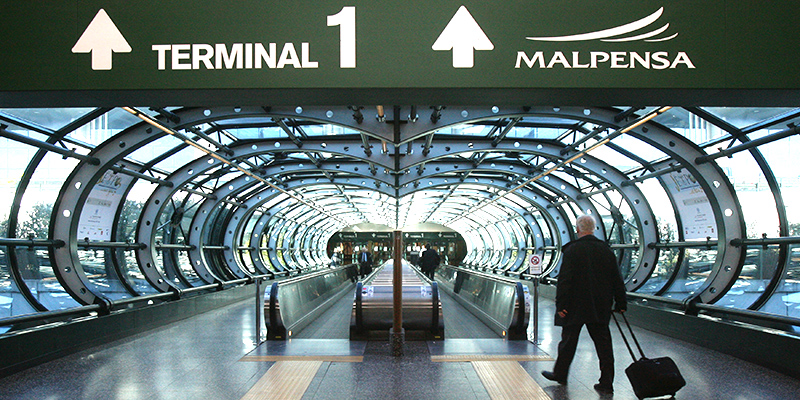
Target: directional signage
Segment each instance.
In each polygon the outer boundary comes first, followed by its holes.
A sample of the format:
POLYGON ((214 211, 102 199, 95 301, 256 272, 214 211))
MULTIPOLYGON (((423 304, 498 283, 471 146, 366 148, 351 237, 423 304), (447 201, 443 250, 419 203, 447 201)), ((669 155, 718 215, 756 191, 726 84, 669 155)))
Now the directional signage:
POLYGON ((563 0, 558 2, 451 0, 428 2, 349 0, 345 2, 240 0, 236 1, 72 0, 55 2, 6 2, 0 15, 3 61, 0 65, 0 105, 16 104, 14 100, 26 92, 112 93, 129 102, 133 94, 147 91, 200 93, 204 91, 271 90, 286 98, 286 89, 336 90, 336 94, 349 94, 348 90, 384 90, 405 91, 434 90, 442 98, 463 89, 491 89, 490 94, 503 94, 502 90, 539 90, 535 93, 593 89, 601 93, 621 93, 625 90, 639 90, 639 94, 668 89, 680 93, 765 89, 795 94, 800 87, 800 54, 795 48, 800 41, 800 32, 790 16, 800 13, 800 1, 780 0, 762 3, 733 0, 675 0, 667 2, 651 0, 563 0))
POLYGON ((469 12, 465 6, 461 6, 434 43, 432 49, 438 51, 453 51, 453 68, 472 68, 474 65, 474 50, 493 50, 494 46, 490 40, 469 12))
POLYGON ((101 8, 72 49, 72 53, 91 53, 92 57, 92 63, 91 65, 93 70, 108 70, 112 69, 112 56, 114 52, 118 52, 127 53, 131 52, 131 47, 105 11, 101 8))

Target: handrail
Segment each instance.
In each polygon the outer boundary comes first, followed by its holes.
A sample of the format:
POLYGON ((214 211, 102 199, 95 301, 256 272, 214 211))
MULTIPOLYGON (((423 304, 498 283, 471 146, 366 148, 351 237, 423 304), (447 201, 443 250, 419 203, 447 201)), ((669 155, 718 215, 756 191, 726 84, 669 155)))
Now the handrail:
POLYGON ((170 299, 175 297, 175 292, 165 292, 156 294, 144 296, 139 296, 110 301, 112 310, 116 306, 120 306, 125 305, 132 304, 154 300, 170 299))
MULTIPOLYGON (((796 326, 800 326, 800 318, 795 318, 766 313, 750 310, 744 310, 718 306, 711 304, 706 304, 689 301, 632 292, 626 292, 629 298, 670 305, 677 310, 689 315, 696 314, 699 310, 715 314, 721 314, 724 316, 732 316, 751 319, 776 324, 782 324, 796 326)), ((547 284, 555 284, 558 280, 547 277, 542 279, 541 282, 547 284)), ((733 320, 733 318, 726 318, 733 320)))
MULTIPOLYGON (((681 300, 659 296, 645 294, 632 292, 627 292, 627 296, 631 298, 669 305, 673 307, 677 310, 690 315, 695 314, 700 311, 717 315, 721 314, 723 318, 733 320, 737 319, 727 317, 737 317, 775 324, 781 324, 793 326, 800 326, 800 318, 795 318, 751 310, 745 310, 719 306, 717 305, 700 303, 689 300, 681 300)), ((557 279, 549 277, 545 277, 540 280, 541 283, 553 285, 557 283, 557 279)), ((525 274, 522 276, 529 276, 525 274)))
POLYGON ((316 270, 316 271, 311 273, 290 278, 284 280, 279 283, 281 285, 297 283, 306 280, 314 278, 320 275, 328 274, 328 273, 344 269, 351 267, 357 264, 349 264, 334 268, 328 268, 316 270))
POLYGON ((772 314, 769 314, 756 311, 748 310, 734 309, 705 304, 699 303, 694 305, 694 307, 707 312, 716 313, 720 313, 769 322, 796 326, 800 326, 800 319, 772 314))
POLYGON ((457 266, 448 265, 447 268, 451 268, 458 271, 458 270, 466 272, 483 277, 483 278, 499 282, 511 284, 516 284, 518 281, 504 276, 494 274, 490 274, 474 269, 465 268, 457 266))
POLYGON ((30 314, 26 314, 0 319, 0 326, 16 325, 25 323, 46 321, 55 318, 61 319, 67 317, 85 316, 93 312, 99 312, 103 308, 99 305, 95 304, 93 305, 83 306, 75 308, 66 309, 41 312, 30 314))
POLYGON ((21 324, 48 321, 56 318, 61 319, 67 319, 71 317, 83 316, 87 316, 94 312, 103 314, 107 314, 113 311, 126 309, 126 305, 159 300, 168 300, 172 299, 177 300, 187 294, 214 289, 221 289, 225 286, 230 285, 236 285, 249 282, 254 279, 269 277, 266 275, 261 275, 257 277, 247 278, 222 282, 184 289, 177 289, 173 291, 142 296, 138 296, 115 300, 105 300, 105 304, 95 304, 59 310, 46 311, 9 317, 0 319, 0 326, 9 326, 21 324))
POLYGON ((42 248, 51 247, 62 247, 67 244, 62 240, 48 240, 28 238, 29 239, 17 238, 0 238, 0 245, 4 246, 13 247, 28 247, 32 248, 37 247, 42 248))
POLYGON ((647 301, 653 301, 666 304, 672 305, 681 308, 685 308, 685 302, 682 300, 651 295, 632 292, 627 292, 627 296, 647 301))
POLYGON ((753 310, 745 310, 726 307, 722 307, 717 305, 700 303, 689 301, 679 300, 650 295, 628 292, 627 295, 634 298, 677 306, 680 310, 692 315, 694 310, 701 310, 710 313, 747 318, 766 322, 790 325, 796 326, 800 326, 800 319, 755 311, 753 310))

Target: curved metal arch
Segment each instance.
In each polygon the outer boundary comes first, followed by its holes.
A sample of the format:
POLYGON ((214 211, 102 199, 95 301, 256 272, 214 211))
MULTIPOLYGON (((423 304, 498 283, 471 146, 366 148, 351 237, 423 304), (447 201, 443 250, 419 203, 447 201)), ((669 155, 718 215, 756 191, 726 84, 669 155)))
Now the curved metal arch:
MULTIPOLYGON (((584 212, 592 213, 595 215, 600 215, 594 203, 585 198, 579 188, 555 175, 549 175, 547 180, 537 180, 533 184, 544 187, 562 197, 578 205, 584 212)), ((427 191, 432 187, 443 186, 449 183, 449 177, 439 177, 447 172, 440 172, 427 175, 424 174, 405 181, 401 181, 401 184, 409 183, 413 183, 414 181, 427 180, 434 184, 425 187, 427 191)), ((497 172, 501 172, 505 174, 512 174, 522 177, 523 173, 515 173, 503 172, 503 165, 514 165, 510 163, 497 163, 496 167, 480 167, 474 168, 470 171, 497 172)), ((464 161, 458 164, 452 163, 445 163, 443 164, 453 165, 453 171, 461 169, 460 164, 468 165, 468 161, 464 161)), ((605 227, 601 225, 597 225, 601 233, 605 236, 605 227)), ((511 185, 507 184, 504 186, 496 186, 496 187, 508 189, 511 185)))
MULTIPOLYGON (((187 184, 208 171, 225 167, 219 161, 209 156, 204 156, 178 169, 168 176, 166 180, 174 184, 171 186, 161 185, 152 193, 143 206, 136 234, 137 241, 144 243, 153 243, 156 232, 156 224, 170 199, 187 184)), ((171 285, 161 274, 159 270, 155 268, 156 250, 149 246, 147 249, 137 250, 137 257, 141 270, 152 284, 162 291, 168 291, 171 285)), ((214 276, 207 268, 208 264, 202 261, 204 256, 194 253, 195 259, 192 266, 202 279, 208 281, 212 280, 214 276)), ((232 270, 235 277, 245 277, 241 271, 232 270)), ((216 203, 216 207, 222 207, 223 203, 216 203)))
POLYGON ((302 270, 304 266, 300 261, 297 255, 298 249, 296 245, 294 236, 291 234, 300 225, 295 221, 290 219, 278 227, 279 231, 277 234, 284 238, 282 249, 283 251, 283 258, 287 265, 295 266, 297 270, 302 270))
MULTIPOLYGON (((142 215, 145 222, 144 228, 137 230, 137 237, 141 240, 148 237, 151 243, 155 231, 151 228, 152 223, 163 210, 163 205, 158 207, 161 202, 171 197, 181 187, 194 178, 195 174, 201 174, 219 166, 212 157, 206 156, 184 166, 173 173, 167 180, 174 183, 178 189, 170 190, 160 187, 150 197, 143 208, 142 215), (150 226, 146 222, 151 222, 150 226)), ((249 142, 230 147, 233 152, 233 158, 244 158, 264 153, 264 148, 249 142)), ((249 275, 238 261, 231 246, 224 251, 224 256, 228 261, 228 267, 234 276, 241 278, 249 275)), ((196 261, 203 260, 202 254, 195 254, 196 259, 193 266, 204 279, 211 279, 212 275, 208 270, 205 263, 196 261)), ((150 252, 139 250, 140 266, 154 265, 154 255, 150 252)), ((233 243, 232 237, 227 237, 233 235, 235 230, 238 234, 238 229, 226 229, 224 243, 233 243)), ((167 280, 162 277, 150 276, 154 281, 163 285, 167 280)), ((233 219, 238 220, 239 216, 234 212, 233 219)), ((160 275, 157 269, 151 269, 160 275)), ((168 290, 164 286, 161 291, 168 290)), ((364 179, 374 179, 369 176, 364 179)), ((143 271, 148 270, 142 267, 143 271)))
MULTIPOLYGON (((457 107, 442 107, 435 111, 438 117, 435 121, 431 118, 417 117, 410 115, 412 106, 402 107, 396 107, 386 110, 385 119, 364 117, 360 122, 354 116, 354 111, 349 107, 342 111, 342 107, 330 107, 308 106, 301 110, 288 108, 272 107, 266 110, 268 116, 288 118, 301 118, 306 120, 332 124, 352 129, 374 138, 386 141, 400 146, 434 133, 435 131, 458 125, 490 119, 509 118, 528 115, 528 107, 507 108, 495 110, 490 107, 475 106, 457 107), (399 141, 397 141, 396 130, 393 121, 401 121, 399 141)), ((428 110, 418 110, 417 116, 428 110)))
POLYGON ((258 271, 264 274, 274 275, 271 270, 264 262, 261 246, 261 238, 266 230, 267 223, 272 216, 266 213, 262 213, 260 217, 257 220, 250 238, 251 247, 256 249, 250 253, 251 257, 251 260, 258 271))
MULTIPOLYGON (((390 174, 379 172, 373 175, 368 168, 364 168, 364 162, 346 161, 338 160, 320 160, 319 167, 313 164, 300 166, 298 165, 287 165, 281 164, 271 165, 263 168, 263 175, 277 177, 286 175, 308 173, 327 173, 333 176, 343 174, 351 178, 354 176, 359 178, 372 180, 386 186, 395 186, 394 177, 390 174)), ((330 179, 320 176, 313 177, 303 177, 306 179, 330 179)), ((375 186, 379 187, 376 182, 375 186)))
MULTIPOLYGON (((776 208, 779 224, 779 236, 788 236, 789 230, 789 224, 782 192, 779 184, 773 172, 766 159, 758 148, 759 147, 755 147, 748 150, 764 175, 776 204, 776 208)), ((764 306, 777 291, 784 274, 787 268, 788 254, 789 252, 788 245, 780 245, 775 274, 763 292, 756 301, 748 307, 748 309, 757 310, 764 306)), ((750 141, 749 136, 739 136, 738 139, 743 144, 750 141)), ((746 255, 747 248, 745 246, 744 251, 746 255)))
POLYGON ((657 148, 679 162, 697 179, 711 203, 720 237, 727 238, 717 244, 717 258, 709 276, 692 297, 706 303, 712 303, 721 298, 734 283, 740 272, 744 261, 744 248, 736 249, 728 243, 731 239, 744 237, 745 225, 738 199, 730 182, 715 162, 698 164, 694 161, 705 153, 699 147, 684 137, 658 124, 651 122, 644 127, 648 130, 643 132, 641 127, 627 133, 657 148), (726 211, 729 215, 723 215, 726 211))
MULTIPOLYGON (((513 271, 523 263, 525 259, 525 246, 526 240, 524 232, 519 232, 514 228, 512 226, 513 233, 507 236, 503 234, 505 245, 503 252, 503 257, 501 260, 503 265, 509 265, 509 267, 505 269, 513 271), (512 234, 520 243, 513 247, 510 240, 512 234), (517 258, 512 258, 513 251, 517 251, 517 258)), ((493 224, 496 225, 504 222, 509 223, 516 223, 516 220, 522 220, 528 223, 532 222, 527 220, 531 215, 523 209, 518 208, 514 208, 514 214, 508 214, 508 218, 493 224), (527 218, 525 214, 529 214, 527 218)), ((501 234, 506 230, 498 228, 497 229, 501 234)), ((461 237, 468 233, 469 232, 464 232, 461 237)))
POLYGON ((271 226, 271 232, 266 232, 270 237, 270 248, 269 255, 271 262, 277 261, 277 250, 282 250, 283 261, 291 268, 293 263, 299 267, 303 264, 297 261, 290 253, 288 257, 284 251, 301 252, 311 250, 303 246, 302 242, 298 245, 298 238, 290 238, 290 243, 284 245, 280 248, 277 247, 276 236, 287 236, 294 237, 291 233, 299 228, 304 227, 308 230, 319 230, 318 227, 309 224, 309 221, 321 221, 318 216, 311 210, 305 211, 305 215, 309 217, 303 220, 298 220, 291 218, 286 218, 285 215, 279 215, 279 211, 275 210, 288 209, 294 210, 303 208, 303 206, 295 204, 286 206, 281 209, 282 204, 276 204, 270 209, 272 212, 272 218, 286 221, 283 223, 277 223, 271 226))
MULTIPOLYGON (((581 167, 592 172, 610 185, 625 198, 635 217, 643 241, 639 245, 640 263, 629 278, 628 289, 634 290, 644 284, 656 264, 658 255, 656 250, 646 245, 657 241, 657 234, 654 214, 644 196, 635 185, 627 186, 621 184, 630 178, 612 166, 586 154, 578 162, 581 167)), ((468 143, 454 141, 443 149, 431 150, 432 157, 443 157, 449 154, 480 151, 503 152, 511 151, 529 153, 539 155, 552 159, 561 159, 566 157, 560 154, 563 147, 556 146, 551 143, 538 140, 519 140, 530 145, 517 147, 502 142, 494 146, 486 141, 475 141, 468 143)), ((406 167, 416 165, 424 161, 412 155, 403 159, 406 167)), ((400 189, 402 195, 404 189, 409 192, 413 190, 406 187, 400 189)), ((614 121, 615 113, 607 123, 614 121)))
MULTIPOLYGON (((518 195, 529 202, 528 204, 535 207, 551 227, 556 227, 551 232, 555 231, 559 234, 553 237, 559 239, 559 246, 567 242, 572 239, 572 227, 565 224, 567 220, 559 209, 554 216, 552 211, 548 211, 549 201, 531 188, 524 188, 518 195)), ((560 257, 554 257, 549 268, 545 268, 545 273, 555 272, 560 264, 560 257)), ((482 186, 493 186, 497 188, 502 187, 497 184, 479 180, 476 184, 482 186)), ((472 259, 478 255, 470 253, 465 259, 465 263, 472 263, 472 259)), ((462 230, 456 227, 451 227, 454 229, 466 237, 462 230)), ((474 226, 481 226, 481 221, 474 221, 474 226)), ((534 230, 542 233, 536 222, 534 230)), ((441 182, 434 186, 444 186, 448 183, 441 182)), ((531 218, 526 220, 533 221, 532 213, 527 214, 531 218)), ((448 214, 447 210, 439 210, 443 214, 448 214)), ((474 197, 482 199, 486 197, 486 195, 474 197)), ((471 220, 472 216, 464 216, 464 218, 471 220)), ((516 214, 525 215, 525 213, 518 213, 516 214)), ((505 208, 510 206, 506 203, 505 208)), ((451 215, 458 215, 451 212, 451 215)))
POLYGON ((311 251, 312 250, 308 245, 310 236, 311 238, 315 230, 313 226, 306 223, 301 223, 296 227, 295 234, 295 243, 300 252, 299 256, 307 266, 320 266, 321 264, 312 256, 311 251))
MULTIPOLYGON (((274 222, 265 233, 268 241, 268 256, 271 264, 277 269, 281 271, 294 271, 298 269, 287 263, 283 256, 283 247, 280 247, 278 242, 279 238, 279 232, 285 220, 277 216, 273 216, 270 221, 274 222), (279 258, 278 254, 279 250, 281 254, 279 258)), ((280 243, 280 246, 284 245, 280 243)))
MULTIPOLYGON (((551 212, 550 201, 544 196, 534 187, 526 187, 515 193, 517 195, 539 210, 543 214, 550 216, 549 221, 552 222, 562 220, 566 221, 561 210, 556 211, 555 215, 551 212)), ((572 227, 567 225, 553 224, 558 227, 557 232, 559 232, 560 244, 563 244, 572 239, 572 227)), ((491 182, 491 178, 474 178, 478 181, 469 183, 484 187, 492 187, 500 189, 505 189, 506 187, 496 182, 491 182)), ((444 178, 431 178, 432 185, 427 187, 427 189, 442 187, 447 187, 450 183, 444 182, 444 178)), ((485 194, 473 196, 476 199, 482 200, 488 196, 483 192, 485 194)), ((462 212, 467 210, 471 207, 467 207, 461 210, 462 212)), ((475 224, 479 225, 482 223, 476 220, 475 224)), ((472 218, 472 216, 467 215, 463 218, 472 218)), ((503 203, 507 208, 509 204, 503 203)), ((457 217, 457 214, 452 215, 457 217)))
MULTIPOLYGON (((165 136, 163 132, 158 131, 142 122, 131 127, 94 148, 89 155, 101 161, 97 166, 84 162, 79 163, 65 181, 61 191, 54 203, 54 217, 51 221, 50 236, 55 239, 64 238, 67 245, 63 247, 50 249, 50 257, 55 274, 66 290, 74 299, 83 304, 93 304, 100 301, 101 296, 91 290, 91 285, 82 266, 77 251, 77 233, 80 216, 89 193, 107 170, 121 162, 125 165, 124 158, 149 143, 165 136)), ((151 285, 165 287, 164 282, 150 281, 151 285)), ((150 246, 152 241, 142 242, 150 246)), ((164 121, 168 127, 172 122, 164 121)))
MULTIPOLYGON (((627 133, 639 138, 678 160, 683 160, 682 164, 690 166, 689 170, 693 172, 696 178, 703 175, 694 163, 694 159, 704 154, 694 145, 680 135, 653 122, 650 122, 627 133), (653 127, 659 134, 657 140, 646 140, 652 137, 653 127), (678 154, 689 154, 689 157, 682 157, 678 154), (683 145, 675 148, 679 142, 683 145)), ((724 256, 718 258, 712 271, 715 278, 707 279, 700 292, 694 296, 705 302, 713 302, 733 284, 733 280, 729 279, 731 275, 739 275, 737 270, 741 267, 742 256, 741 252, 725 252, 726 245, 721 242, 718 246, 724 256), (720 268, 723 263, 730 268, 727 272, 720 268), (738 268, 730 267, 738 264, 738 268), (717 288, 722 286, 723 290, 717 288)), ((732 231, 735 237, 741 237, 740 232, 744 229, 737 198, 733 194, 729 183, 716 165, 711 168, 701 168, 717 179, 711 179, 720 183, 720 187, 725 186, 722 190, 727 192, 722 201, 724 207, 718 205, 714 210, 719 211, 723 209, 730 210, 731 216, 726 219, 715 213, 715 217, 721 233, 725 234, 722 229, 726 229, 729 238, 732 231)), ((618 114, 614 111, 603 109, 592 109, 593 119, 610 121, 618 114)), ((569 115, 576 119, 587 120, 578 114, 578 110, 573 108, 559 109, 560 116, 569 115)), ((708 194, 711 185, 704 179, 699 179, 708 194)), ((719 203, 717 196, 710 195, 709 199, 713 199, 719 203)), ((640 267, 635 273, 643 272, 640 267)), ((619 126, 616 122, 609 126, 619 126)), ((635 211, 634 215, 639 217, 635 211)))
POLYGON ((200 204, 196 211, 193 219, 190 225, 188 237, 187 236, 188 244, 193 247, 188 251, 188 256, 192 266, 201 278, 207 283, 211 283, 223 280, 214 274, 204 250, 205 243, 203 241, 209 228, 207 218, 211 213, 214 208, 220 207, 224 204, 226 200, 260 183, 247 176, 240 176, 231 181, 225 183, 212 193, 216 198, 208 198, 200 204))
MULTIPOLYGON (((270 221, 283 218, 276 210, 293 207, 285 204, 291 198, 285 197, 273 204, 266 210, 262 210, 261 206, 279 197, 283 194, 271 188, 265 188, 265 191, 246 200, 234 213, 235 226, 226 227, 226 238, 224 243, 228 244, 233 252, 237 246, 235 239, 237 232, 241 232, 251 215, 258 210, 262 212, 250 237, 250 242, 259 244, 262 236, 268 236, 268 257, 271 265, 279 271, 283 270, 276 254, 277 248, 275 235, 271 235, 270 231, 274 229, 281 229, 283 224, 270 224, 270 221)), ((270 271, 261 258, 261 251, 255 251, 253 262, 257 268, 261 268, 265 271, 270 271)), ((314 184, 305 183, 292 187, 291 182, 286 185, 291 189, 310 186, 314 184)), ((236 258, 228 258, 229 261, 236 262, 236 258)), ((298 203, 293 206, 303 207, 302 203, 298 203)), ((333 228, 331 235, 336 232, 333 228)))
POLYGON ((527 224, 528 222, 522 214, 515 218, 511 218, 507 221, 514 233, 514 235, 518 242, 514 248, 509 248, 510 253, 508 258, 514 260, 511 262, 508 269, 511 271, 517 271, 524 263, 527 258, 525 248, 526 248, 527 240, 523 226, 523 225, 518 222, 521 220, 527 224), (517 251, 517 257, 513 258, 513 251, 517 251))
POLYGON ((531 108, 526 106, 520 107, 507 107, 494 109, 493 107, 477 106, 451 106, 443 108, 437 112, 438 118, 435 122, 428 118, 421 118, 413 124, 404 124, 400 137, 399 145, 403 145, 431 134, 436 134, 437 131, 465 124, 476 123, 487 120, 495 120, 505 118, 511 119, 519 117, 534 116, 544 116, 544 109, 538 109, 538 113, 531 108))
MULTIPOLYGON (((39 149, 34 153, 19 180, 9 212, 7 223, 6 237, 15 238, 19 216, 20 206, 30 184, 31 178, 39 165, 49 152, 44 149, 39 149)), ((20 272, 16 252, 7 250, 8 268, 14 283, 22 296, 35 311, 48 311, 25 282, 20 272)), ((77 128, 86 124, 98 116, 106 114, 110 109, 106 108, 97 108, 74 121, 57 131, 50 132, 44 143, 54 144, 61 140, 77 128)), ((67 286, 55 267, 57 279, 64 289, 72 295, 72 290, 67 286)), ((119 279, 127 291, 133 295, 137 294, 125 279, 119 279)), ((114 259, 114 265, 120 277, 118 263, 114 259)), ((50 238, 55 238, 50 230, 50 238)), ((54 211, 58 209, 54 207, 54 211)))
MULTIPOLYGON (((555 213, 546 207, 550 204, 549 200, 542 196, 532 188, 525 188, 516 194, 530 202, 528 203, 535 208, 544 219, 550 229, 550 232, 555 233, 552 238, 558 240, 557 246, 560 246, 572 239, 572 227, 566 224, 567 219, 560 213, 559 209, 555 213)), ((486 182, 482 182, 483 185, 491 185, 491 183, 486 182)), ((475 226, 481 223, 476 221, 475 226)), ((454 229, 458 230, 455 226, 454 229)))

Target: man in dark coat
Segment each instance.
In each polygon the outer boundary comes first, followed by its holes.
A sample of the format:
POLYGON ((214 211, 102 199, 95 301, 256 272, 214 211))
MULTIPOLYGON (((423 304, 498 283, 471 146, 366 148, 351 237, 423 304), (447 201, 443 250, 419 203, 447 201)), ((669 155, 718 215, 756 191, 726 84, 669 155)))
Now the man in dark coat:
POLYGON ((614 365, 613 351, 609 325, 612 310, 622 313, 627 308, 625 287, 620 274, 616 258, 607 243, 594 236, 595 222, 591 216, 583 215, 576 220, 578 238, 563 246, 563 260, 557 283, 555 325, 562 327, 562 339, 558 346, 558 355, 553 371, 543 371, 542 376, 566 385, 569 368, 575 354, 581 329, 585 324, 595 346, 599 360, 601 375, 598 383, 593 387, 600 393, 613 393, 614 365))
POLYGON ((362 279, 372 272, 372 263, 373 261, 371 253, 367 250, 366 246, 361 249, 360 255, 359 253, 358 257, 358 261, 360 269, 359 273, 362 279))
POLYGON ((434 248, 433 250, 428 242, 425 246, 426 250, 422 254, 420 261, 420 266, 422 271, 429 279, 434 280, 434 274, 440 263, 440 257, 434 248))

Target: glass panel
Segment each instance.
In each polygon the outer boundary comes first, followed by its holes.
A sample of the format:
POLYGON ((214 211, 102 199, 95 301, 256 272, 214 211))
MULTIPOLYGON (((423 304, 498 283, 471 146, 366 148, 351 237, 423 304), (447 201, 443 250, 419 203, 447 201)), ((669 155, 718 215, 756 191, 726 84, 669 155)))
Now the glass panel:
POLYGON ((700 145, 707 142, 720 138, 730 136, 729 133, 711 124, 707 121, 697 116, 682 108, 673 107, 673 108, 653 119, 653 121, 660 123, 700 145))
POLYGON ((745 261, 741 272, 735 283, 722 299, 719 300, 716 304, 721 306, 745 309, 752 305, 762 294, 776 272, 778 264, 778 246, 770 246, 766 249, 759 247, 752 247, 747 249, 745 261))
MULTIPOLYGON (((18 187, 19 181, 31 159, 38 149, 34 147, 4 138, 0 138, 0 178, 0 220, 7 221, 8 213, 12 206, 15 194, 18 187)), ((39 199, 53 199, 58 192, 61 182, 40 181, 32 181, 30 186, 36 190, 40 188, 46 190, 39 199)), ((54 162, 53 158, 48 158, 44 168, 51 169, 54 162)), ((39 140, 46 140, 43 136, 35 134, 29 135, 39 140)), ((29 208, 21 214, 26 215, 29 208)), ((14 133, 27 134, 24 132, 16 132, 14 133)), ((61 160, 60 155, 56 159, 61 160)), ((46 172, 40 174, 46 176, 46 172)))
MULTIPOLYGON (((674 211, 667 195, 664 189, 657 179, 649 179, 646 181, 638 184, 639 189, 641 190, 655 216, 658 229, 658 242, 666 243, 678 240, 678 229, 674 211)), ((651 275, 645 285, 640 288, 638 292, 653 294, 661 290, 672 275, 677 265, 677 261, 680 251, 676 249, 660 249, 657 263, 651 275)))
POLYGON ((60 284, 55 276, 46 250, 36 250, 32 253, 26 249, 17 249, 18 259, 21 254, 20 250, 27 252, 25 261, 20 260, 19 265, 21 269, 26 269, 30 271, 29 279, 24 279, 25 284, 29 287, 32 293, 37 300, 49 310, 55 310, 76 307, 81 305, 69 295, 60 284))
MULTIPOLYGON (((790 252, 786 272, 777 288, 776 293, 772 295, 768 302, 759 310, 761 311, 795 318, 800 318, 800 244, 790 245, 790 252)), ((796 332, 800 331, 800 327, 792 327, 796 332)), ((796 234, 800 232, 793 232, 796 234)))
MULTIPOLYGON (((800 154, 800 137, 793 135, 786 138, 770 143, 759 146, 758 149, 766 159, 780 187, 781 192, 790 229, 794 227, 800 227, 800 204, 791 200, 800 198, 800 176, 797 169, 797 154, 800 154)), ((761 136, 770 133, 767 131, 763 131, 757 136, 761 136)), ((757 135, 751 135, 754 139, 757 135)), ((762 190, 769 190, 766 187, 762 190)), ((774 230, 764 231, 771 232, 774 230)))
MULTIPOLYGON (((182 145, 183 142, 172 136, 166 135, 145 145, 128 155, 128 158, 142 164, 145 164, 178 146, 182 145)), ((173 155, 171 158, 173 162, 163 162, 159 164, 159 168, 163 168, 168 171, 172 171, 186 163, 195 159, 190 156, 179 157, 177 158, 173 155), (175 160, 183 161, 183 163, 176 162, 175 160)), ((198 157, 203 154, 199 150, 192 148, 198 157)))
POLYGON ((669 298, 684 299, 694 294, 697 290, 708 277, 714 265, 717 253, 716 249, 709 250, 692 248, 685 250, 685 256, 681 265, 676 279, 664 296, 669 298))
POLYGON ((554 139, 559 137, 563 133, 563 129, 558 128, 536 127, 532 127, 528 128, 524 127, 514 127, 507 137, 517 138, 540 139, 554 139))
MULTIPOLYGON (((647 161, 653 161, 667 157, 667 155, 657 148, 635 137, 628 135, 622 135, 612 140, 613 144, 647 161)), ((603 161, 608 162, 605 158, 602 158, 603 161)), ((595 156, 594 151, 590 155, 595 156)))
MULTIPOLYGON (((27 237, 31 234, 34 238, 43 239, 48 239, 53 205, 52 201, 56 198, 64 181, 78 162, 73 159, 64 159, 59 155, 51 153, 45 156, 33 175, 20 207, 19 222, 17 233, 17 237, 27 237)), ((25 263, 33 272, 28 279, 24 280, 36 298, 46 307, 51 310, 78 306, 79 304, 69 296, 54 275, 46 249, 36 250, 36 257, 29 253, 25 263)))
POLYGON ((140 269, 136 257, 135 252, 131 250, 124 251, 119 249, 117 252, 118 261, 123 273, 123 278, 130 285, 137 294, 144 295, 156 293, 158 292, 155 288, 151 286, 140 269))
POLYGON ((76 120, 93 110, 92 108, 59 108, 57 109, 2 109, 0 112, 32 123, 33 124, 55 131, 76 120))
POLYGON ((179 269, 187 280, 191 286, 198 286, 204 283, 195 270, 192 266, 188 256, 188 251, 177 251, 177 260, 179 269))
POLYGON ((128 112, 121 109, 115 109, 103 115, 80 127, 68 135, 69 138, 80 142, 96 146, 107 140, 114 135, 141 121, 128 112))
POLYGON ((657 264, 648 280, 641 288, 637 290, 638 293, 653 294, 657 293, 666 285, 677 265, 677 260, 680 254, 680 249, 671 248, 669 249, 660 249, 657 264))
MULTIPOLYGON (((26 314, 35 312, 35 310, 27 301, 20 292, 18 287, 13 279, 8 264, 7 247, 0 247, 0 318, 4 318, 12 316, 26 314)), ((35 275, 39 274, 39 270, 33 263, 20 263, 21 266, 20 271, 23 279, 33 279, 35 275)), ((27 259, 36 257, 35 252, 27 249, 25 249, 30 255, 27 259)), ((2 333, 4 328, 0 326, 0 333, 2 333)))
POLYGON ((745 220, 748 238, 761 238, 763 233, 770 237, 779 237, 779 223, 775 199, 760 168, 749 152, 734 153, 731 158, 724 157, 717 159, 717 163, 722 167, 729 179, 733 184, 742 209, 743 216, 745 220))
POLYGON ((104 250, 93 249, 87 250, 78 250, 78 254, 81 264, 88 279, 91 285, 90 290, 94 293, 101 294, 110 299, 115 300, 130 297, 130 295, 122 284, 110 258, 113 252, 104 250))
POLYGON ((755 108, 711 107, 701 107, 705 110, 715 115, 730 124, 738 128, 742 129, 765 120, 770 119, 794 110, 793 108, 755 108))

